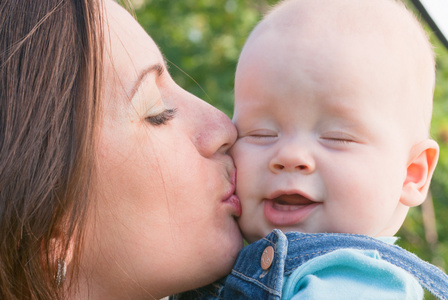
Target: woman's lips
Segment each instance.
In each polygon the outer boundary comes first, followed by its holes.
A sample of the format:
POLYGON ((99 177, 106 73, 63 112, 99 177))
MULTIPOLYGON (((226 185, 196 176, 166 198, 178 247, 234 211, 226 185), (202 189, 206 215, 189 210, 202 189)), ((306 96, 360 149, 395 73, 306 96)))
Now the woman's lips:
POLYGON ((271 223, 276 226, 288 226, 295 225, 304 221, 308 216, 320 203, 311 200, 304 196, 297 194, 283 194, 279 196, 272 199, 264 199, 264 213, 267 220, 271 223))
POLYGON ((242 210, 240 200, 237 196, 233 194, 223 202, 228 203, 233 207, 233 210, 232 215, 237 218, 241 216, 242 210))
POLYGON ((235 193, 236 175, 236 171, 235 169, 232 173, 231 178, 231 186, 229 190, 224 197, 223 202, 228 203, 232 206, 233 210, 232 215, 236 217, 240 217, 242 212, 242 210, 240 200, 234 193, 235 193))

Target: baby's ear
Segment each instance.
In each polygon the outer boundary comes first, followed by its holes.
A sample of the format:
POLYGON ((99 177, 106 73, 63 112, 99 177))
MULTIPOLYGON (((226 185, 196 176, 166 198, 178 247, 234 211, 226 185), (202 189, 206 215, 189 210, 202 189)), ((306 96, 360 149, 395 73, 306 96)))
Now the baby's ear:
POLYGON ((437 163, 439 152, 438 144, 433 140, 427 139, 413 146, 410 153, 410 158, 407 169, 407 175, 403 185, 400 202, 406 206, 411 207, 420 205, 426 198, 433 173, 437 163))

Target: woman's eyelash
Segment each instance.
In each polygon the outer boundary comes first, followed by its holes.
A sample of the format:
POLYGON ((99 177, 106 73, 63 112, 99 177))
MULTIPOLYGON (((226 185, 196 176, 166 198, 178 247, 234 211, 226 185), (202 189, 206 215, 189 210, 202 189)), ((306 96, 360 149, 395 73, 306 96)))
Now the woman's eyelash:
POLYGON ((166 109, 161 113, 157 115, 153 116, 146 117, 146 120, 151 124, 155 126, 164 125, 169 121, 173 119, 174 118, 177 111, 177 109, 166 109))

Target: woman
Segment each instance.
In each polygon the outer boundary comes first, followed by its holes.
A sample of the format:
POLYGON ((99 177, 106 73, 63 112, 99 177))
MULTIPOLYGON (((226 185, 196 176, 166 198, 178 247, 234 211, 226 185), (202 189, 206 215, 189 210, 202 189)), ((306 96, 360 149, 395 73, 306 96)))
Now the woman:
POLYGON ((170 77, 162 56, 155 43, 123 8, 110 0, 17 0, 0 2, 0 239, 0 299, 154 299, 207 284, 226 274, 242 246, 241 236, 234 218, 240 214, 239 200, 233 195, 235 178, 233 162, 226 152, 236 139, 236 130, 225 115, 178 87, 170 77))

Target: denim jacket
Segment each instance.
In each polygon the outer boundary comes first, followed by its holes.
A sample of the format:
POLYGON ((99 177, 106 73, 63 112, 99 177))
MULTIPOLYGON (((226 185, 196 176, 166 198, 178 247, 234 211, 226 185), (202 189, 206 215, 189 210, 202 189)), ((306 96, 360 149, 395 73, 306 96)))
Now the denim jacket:
POLYGON ((340 249, 374 250, 378 252, 382 259, 412 274, 423 287, 440 299, 448 299, 448 276, 436 267, 422 260, 413 254, 395 245, 388 244, 367 236, 347 234, 310 234, 294 232, 283 233, 279 230, 275 230, 266 237, 242 249, 239 255, 231 273, 226 278, 205 287, 195 290, 172 296, 171 300, 200 299, 282 299, 283 277, 290 275, 298 268, 310 260, 340 249), (260 265, 260 258, 264 259, 265 267, 268 266, 266 270, 260 265), (265 251, 268 247, 272 247, 271 251, 265 251))

